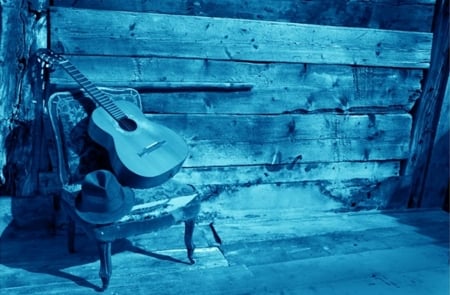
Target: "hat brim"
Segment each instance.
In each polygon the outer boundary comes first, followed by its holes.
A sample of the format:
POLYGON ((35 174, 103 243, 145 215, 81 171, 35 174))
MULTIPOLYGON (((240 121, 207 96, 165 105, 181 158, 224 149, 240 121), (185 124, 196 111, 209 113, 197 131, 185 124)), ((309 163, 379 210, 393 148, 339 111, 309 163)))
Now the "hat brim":
MULTIPOLYGON (((113 223, 129 213, 131 209, 134 204, 134 192, 130 188, 126 187, 122 187, 124 191, 124 197, 122 205, 117 210, 109 212, 102 213, 96 212, 80 211, 74 206, 74 210, 79 217, 84 221, 93 224, 108 224, 113 223)), ((77 198, 81 196, 78 195, 77 198)))

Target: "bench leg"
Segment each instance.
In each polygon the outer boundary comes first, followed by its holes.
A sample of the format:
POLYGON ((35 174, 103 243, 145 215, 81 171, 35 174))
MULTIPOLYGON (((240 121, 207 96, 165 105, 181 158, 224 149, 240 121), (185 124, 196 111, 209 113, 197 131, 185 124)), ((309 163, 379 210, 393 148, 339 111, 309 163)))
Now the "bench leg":
POLYGON ((76 228, 75 221, 71 218, 69 216, 67 233, 68 237, 68 250, 70 253, 74 253, 75 251, 75 234, 76 228))
POLYGON ((195 224, 195 219, 185 220, 185 232, 184 239, 187 251, 187 255, 189 260, 191 264, 195 264, 195 260, 193 259, 193 255, 195 247, 194 243, 193 242, 193 235, 195 224))
POLYGON ((111 242, 97 242, 98 249, 100 258, 100 268, 99 275, 102 281, 102 290, 106 290, 109 284, 110 278, 112 273, 111 252, 111 242))

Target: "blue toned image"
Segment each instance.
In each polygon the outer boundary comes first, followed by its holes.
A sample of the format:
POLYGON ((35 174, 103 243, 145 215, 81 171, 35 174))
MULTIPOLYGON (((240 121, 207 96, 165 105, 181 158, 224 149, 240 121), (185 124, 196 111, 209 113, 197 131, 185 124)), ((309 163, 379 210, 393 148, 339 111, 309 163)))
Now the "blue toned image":
POLYGON ((43 0, 9 1, 0 1, 0 94, 0 294, 71 294, 328 295, 450 295, 449 218, 449 0, 334 0, 166 0, 43 0))

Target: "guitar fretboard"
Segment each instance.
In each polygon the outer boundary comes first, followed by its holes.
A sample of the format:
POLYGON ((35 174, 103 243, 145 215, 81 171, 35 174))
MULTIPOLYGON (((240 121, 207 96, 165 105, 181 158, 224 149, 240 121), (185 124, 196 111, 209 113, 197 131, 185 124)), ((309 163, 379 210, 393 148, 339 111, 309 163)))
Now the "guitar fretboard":
POLYGON ((103 108, 118 122, 124 118, 126 118, 126 114, 119 108, 111 98, 101 91, 84 75, 73 65, 67 60, 65 60, 60 62, 60 64, 64 69, 80 86, 84 88, 87 93, 103 108))

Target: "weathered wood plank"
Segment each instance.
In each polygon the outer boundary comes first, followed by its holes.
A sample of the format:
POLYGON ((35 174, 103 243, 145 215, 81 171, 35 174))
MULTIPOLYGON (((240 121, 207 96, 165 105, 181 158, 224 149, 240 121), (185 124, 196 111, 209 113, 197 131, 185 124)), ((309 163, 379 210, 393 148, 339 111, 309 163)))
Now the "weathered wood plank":
MULTIPOLYGON (((18 87, 23 70, 23 68, 19 68, 16 62, 18 59, 18 49, 15 44, 18 43, 19 36, 23 36, 22 29, 22 25, 20 25, 20 12, 21 6, 18 2, 9 4, 0 3, 0 14, 1 12, 0 26, 0 97, 5 98, 0 106, 0 167, 2 167, 0 174, 0 178, 4 179, 5 175, 2 174, 6 171, 2 168, 7 164, 7 156, 11 157, 6 148, 7 144, 8 135, 13 127, 13 114, 19 112, 16 108, 17 103, 16 99, 18 96, 18 87), (9 28, 8 23, 16 23, 9 29, 3 29, 7 27, 9 28)), ((31 151, 24 151, 29 154, 31 151)), ((21 149, 27 148, 22 146, 21 149)))
MULTIPOLYGON (((90 253, 77 253, 71 254, 58 252, 58 255, 52 255, 55 263, 48 266, 48 260, 35 259, 31 258, 29 263, 26 263, 24 259, 20 259, 21 264, 14 261, 7 261, 5 264, 11 267, 0 266, 2 270, 2 288, 13 290, 31 286, 64 284, 68 284, 71 280, 75 283, 82 285, 86 288, 90 287, 94 289, 95 283, 99 284, 98 271, 99 264, 95 244, 88 240, 94 251, 90 251, 90 253), (42 267, 40 276, 29 276, 28 272, 38 271, 42 267), (27 270, 22 272, 17 272, 13 267, 27 270)), ((227 262, 217 247, 205 248, 197 248, 195 253, 198 263, 191 265, 187 262, 186 254, 186 250, 182 248, 159 251, 154 251, 143 248, 136 248, 132 243, 127 240, 121 240, 113 246, 120 251, 113 254, 112 261, 114 273, 121 273, 125 274, 131 267, 135 271, 141 270, 146 276, 158 276, 162 273, 187 272, 228 266, 227 262), (133 261, 133 264, 125 263, 127 261, 133 261)), ((112 275, 111 281, 121 282, 121 278, 112 275)), ((64 241, 58 240, 61 244, 61 247, 65 245, 64 241)), ((58 248, 47 244, 47 248, 58 248)), ((40 255, 47 255, 46 251, 42 251, 40 255)), ((17 257, 17 252, 11 251, 17 257)), ((45 244, 37 242, 38 245, 45 244)))
POLYGON ((337 180, 346 180, 360 178, 366 178, 374 181, 393 176, 399 176, 400 165, 400 161, 384 161, 382 162, 348 162, 326 163, 313 163, 305 164, 299 163, 291 165, 287 164, 276 164, 240 166, 211 167, 183 168, 175 177, 177 180, 195 185, 227 185, 275 183, 298 181, 337 180))
MULTIPOLYGON (((164 272, 164 268, 156 267, 157 273, 147 273, 151 264, 135 268, 128 264, 134 260, 129 258, 123 260, 122 264, 127 265, 128 272, 121 271, 113 274, 108 288, 103 294, 133 294, 137 295, 156 294, 223 294, 223 290, 239 292, 242 288, 242 284, 236 287, 226 288, 226 282, 232 281, 236 283, 254 277, 245 266, 217 267, 204 269, 181 265, 184 270, 172 271, 164 272), (215 284, 217 279, 222 282, 217 287, 215 284)), ((90 265, 88 272, 85 267, 77 267, 73 270, 65 271, 59 271, 52 274, 29 274, 28 272, 19 270, 16 274, 19 280, 31 276, 35 278, 37 282, 31 285, 24 285, 23 280, 21 286, 16 287, 4 288, 8 294, 22 295, 33 294, 64 294, 70 291, 70 294, 95 294, 95 291, 100 292, 99 283, 99 278, 95 277, 96 273, 95 268, 98 263, 94 265, 90 265), (40 284, 38 279, 45 276, 40 284)), ((201 258, 208 259, 208 253, 205 253, 201 258)))
MULTIPOLYGON (((250 240, 242 241, 228 241, 226 238, 235 234, 228 232, 233 230, 232 226, 221 226, 220 222, 214 222, 216 230, 220 232, 223 238, 221 248, 227 260, 233 265, 237 264, 250 266, 311 258, 364 252, 368 251, 390 249, 411 246, 422 246, 430 244, 448 244, 448 235, 442 235, 449 226, 444 223, 425 224, 422 228, 436 236, 437 240, 425 235, 416 235, 412 234, 415 228, 398 223, 392 227, 366 228, 358 224, 353 224, 354 230, 337 230, 333 232, 321 233, 322 227, 316 227, 320 232, 305 235, 304 230, 310 232, 310 227, 317 226, 316 222, 309 220, 303 223, 299 220, 295 220, 295 224, 302 224, 301 229, 297 229, 299 237, 285 238, 274 238, 274 240, 254 241, 250 240), (272 249, 270 255, 264 255, 268 248, 272 249)), ((264 228, 252 227, 254 233, 259 230, 264 231, 264 228)), ((344 224, 343 227, 350 227, 350 224, 344 224)), ((366 216, 370 218, 377 218, 377 216, 366 216)), ((365 220, 359 219, 362 224, 365 220)), ((358 219, 353 217, 347 219, 358 219)))
MULTIPOLYGON (((289 112, 313 112, 323 110, 338 110, 354 112, 410 111, 420 94, 423 70, 416 70, 325 65, 291 64, 283 63, 261 64, 238 62, 210 61, 189 59, 79 56, 68 57, 76 67, 97 85, 111 87, 134 87, 141 92, 145 112, 170 113, 235 113, 242 114, 261 113, 265 114, 289 112)), ((51 74, 51 81, 58 90, 79 87, 62 69, 56 67, 56 71, 51 74)))
MULTIPOLYGON (((344 294, 349 291, 349 286, 358 290, 364 290, 365 294, 371 295, 382 294, 396 294, 403 292, 413 295, 420 295, 424 294, 439 295, 448 293, 448 268, 439 259, 445 260, 436 246, 408 247, 400 249, 391 249, 330 257, 325 257, 301 260, 294 260, 288 263, 269 264, 256 268, 240 265, 173 272, 162 272, 150 275, 146 274, 146 268, 132 269, 124 273, 120 272, 121 279, 112 280, 109 288, 104 294, 133 294, 137 295, 156 294, 203 294, 207 295, 230 294, 291 294, 326 295, 338 292, 344 294), (363 267, 360 272, 353 266, 358 265, 362 262, 363 267), (429 260, 424 264, 420 263, 429 253, 429 260), (299 271, 305 269, 309 271, 299 271)), ((93 293, 92 284, 87 284, 84 278, 76 279, 82 270, 77 269, 69 273, 61 272, 76 282, 61 280, 50 282, 52 276, 48 276, 45 283, 6 289, 7 293, 20 295, 33 294, 63 294, 70 290, 70 294, 86 294, 93 293)), ((41 274, 28 274, 28 276, 44 276, 41 274)), ((18 275, 25 276, 25 272, 19 274, 18 270, 18 275)), ((271 251, 267 249, 265 255, 271 251)))
MULTIPOLYGON (((442 295, 450 292, 448 281, 449 274, 448 267, 442 266, 410 271, 390 272, 389 270, 384 273, 375 272, 366 277, 347 280, 341 280, 330 282, 326 284, 319 284, 313 291, 309 285, 303 287, 295 286, 292 290, 288 287, 282 291, 287 293, 292 292, 292 294, 303 289, 302 294, 319 295, 327 295, 334 292, 337 294, 344 294, 349 291, 349 286, 355 290, 364 290, 365 295, 394 294, 398 292, 404 292, 410 295, 420 295, 424 294, 435 295, 442 295), (425 278, 419 282, 421 283, 417 283, 417 278, 425 278)), ((414 259, 416 258, 413 253, 410 258, 414 259)), ((273 292, 269 290, 266 294, 267 295, 273 292)), ((339 264, 335 264, 336 268, 339 268, 339 264)), ((381 257, 378 259, 382 260, 385 258, 381 257)))
POLYGON ((428 165, 429 165, 427 177, 425 178, 424 191, 421 201, 421 207, 430 208, 428 207, 442 208, 445 203, 445 199, 449 197, 449 192, 450 178, 449 174, 450 164, 449 158, 450 144, 450 128, 449 124, 450 112, 450 80, 447 80, 445 93, 438 124, 436 127, 436 133, 434 142, 428 165))
POLYGON ((412 120, 409 114, 365 115, 347 115, 325 114, 303 115, 252 116, 226 115, 149 115, 149 120, 166 125, 185 138, 190 148, 190 155, 185 163, 185 167, 201 166, 247 165, 264 164, 294 164, 298 162, 306 163, 352 161, 383 160, 401 159, 408 156, 410 135, 412 120))
MULTIPOLYGON (((425 83, 423 94, 417 107, 415 114, 415 127, 412 133, 412 137, 411 152, 409 156, 405 170, 405 175, 410 176, 410 181, 403 186, 410 188, 411 198, 411 206, 416 207, 421 205, 421 200, 428 192, 423 189, 426 187, 426 179, 429 169, 432 169, 429 162, 435 140, 436 131, 441 115, 445 116, 449 113, 441 113, 449 75, 449 0, 443 0, 438 2, 434 30, 433 50, 431 58, 432 64, 425 83)), ((441 172, 440 177, 441 186, 448 185, 449 177, 441 172)), ((448 161, 448 153, 446 153, 447 159, 441 159, 443 162, 448 161)), ((448 126, 448 117, 443 119, 448 126)))
MULTIPOLYGON (((364 290, 371 288, 368 286, 374 286, 375 291, 367 294, 392 294, 398 292, 398 286, 408 286, 407 291, 416 294, 428 293, 433 294, 445 294, 440 291, 448 292, 448 282, 436 282, 429 280, 424 290, 416 291, 416 287, 402 277, 402 275, 425 270, 434 270, 436 266, 440 269, 448 269, 448 255, 443 247, 432 245, 418 247, 407 247, 393 249, 377 250, 345 255, 337 255, 326 258, 295 260, 284 263, 276 263, 259 266, 249 267, 258 282, 257 286, 268 294, 275 292, 282 286, 282 290, 296 290, 318 285, 325 289, 323 295, 335 291, 324 284, 324 280, 340 286, 342 292, 352 285, 352 280, 365 279, 369 281, 356 286, 367 286, 364 290), (307 270, 307 275, 300 270, 307 270), (272 280, 266 280, 267 275, 272 280), (276 286, 273 282, 277 282, 276 286)), ((439 277, 445 281, 444 277, 448 276, 448 272, 439 277)))
MULTIPOLYGON (((401 208, 407 205, 407 196, 393 194, 400 180, 399 171, 400 163, 395 162, 377 163, 368 162, 362 163, 351 162, 353 163, 327 163, 308 164, 265 166, 246 166, 183 168, 174 178, 179 181, 194 184, 205 196, 212 196, 219 199, 221 204, 227 208, 231 207, 236 209, 240 206, 246 208, 254 206, 264 207, 268 210, 284 208, 298 208, 304 210, 314 210, 318 211, 334 209, 345 210, 381 208, 401 208)), ((221 214, 222 209, 217 209, 216 214, 221 214)))
MULTIPOLYGON (((223 216, 217 216, 213 224, 217 233, 221 238, 223 248, 235 249, 241 243, 263 243, 264 241, 314 239, 321 237, 333 236, 337 238, 355 234, 376 231, 390 239, 389 243, 385 243, 376 235, 371 236, 377 239, 371 243, 373 247, 378 241, 380 248, 392 248, 410 245, 422 245, 435 242, 441 244, 448 243, 449 234, 447 230, 449 223, 447 213, 443 211, 427 210, 399 210, 379 211, 337 212, 308 213, 295 208, 288 208, 284 210, 249 209, 244 208, 226 208, 223 216), (253 229, 250 236, 248 228, 253 229), (399 235, 404 235, 404 239, 400 239, 399 235), (394 232, 397 232, 397 238, 394 237, 394 232), (246 223, 247 227, 239 226, 246 223)), ((340 245, 329 244, 329 247, 340 247, 340 245)), ((360 240, 355 238, 354 242, 359 244, 360 240)), ((365 241, 370 242, 370 237, 365 241)), ((229 253, 227 257, 233 255, 229 253)))
POLYGON ((36 0, 25 3, 21 1, 1 1, 0 6, 0 96, 2 100, 0 107, 0 174, 1 183, 0 190, 5 194, 30 197, 36 195, 38 178, 37 171, 40 165, 41 136, 40 110, 42 94, 39 76, 40 72, 32 55, 36 47, 41 47, 46 37, 46 17, 41 13, 45 0, 36 0))
POLYGON ((60 53, 90 55, 161 56, 172 57, 269 62, 298 62, 326 64, 340 64, 419 68, 428 68, 429 63, 432 37, 431 33, 380 30, 376 29, 337 27, 248 20, 140 13, 62 8, 52 8, 51 13, 51 48, 60 53))
POLYGON ((340 26, 364 27, 412 31, 430 31, 432 21, 434 0, 404 0, 388 1, 384 0, 370 1, 358 1, 336 0, 331 2, 326 0, 267 0, 263 1, 255 0, 244 1, 228 0, 218 1, 214 0, 192 1, 185 0, 173 2, 161 1, 145 1, 111 0, 107 1, 93 0, 55 0, 53 5, 70 7, 134 11, 141 12, 151 12, 184 15, 191 15, 265 20, 340 26))
POLYGON ((364 179, 303 181, 299 182, 294 179, 278 183, 231 185, 211 185, 197 186, 211 203, 202 203, 202 214, 206 216, 225 217, 235 214, 235 210, 250 210, 254 209, 278 212, 278 210, 292 209, 307 214, 314 212, 362 210, 392 208, 404 208, 407 202, 407 197, 394 195, 393 191, 400 181, 401 177, 391 177, 377 180, 364 179))
MULTIPOLYGON (((415 211, 401 214, 366 213, 306 215, 297 213, 294 218, 272 214, 276 218, 271 220, 264 217, 249 216, 244 220, 225 219, 216 225, 219 230, 227 226, 227 231, 222 231, 223 247, 225 258, 235 256, 227 262, 217 248, 199 248, 197 264, 189 267, 169 258, 182 259, 183 250, 155 251, 153 257, 122 251, 127 249, 127 241, 121 241, 116 249, 120 252, 113 256, 114 269, 110 287, 104 294, 160 294, 264 294, 295 293, 322 295, 338 291, 347 292, 350 285, 369 294, 396 294, 404 291, 409 294, 441 294, 448 291, 448 239, 444 239, 447 233, 444 226, 449 217, 443 212, 415 211), (292 232, 298 237, 289 240, 292 232), (258 243, 258 237, 267 237, 258 243), (247 257, 240 256, 235 250, 247 257), (430 232, 424 230, 433 228, 430 232)), ((22 265, 10 257, 8 264, 0 265, 1 274, 2 291, 13 294, 90 294, 99 282, 97 275, 98 263, 94 261, 95 250, 81 255, 66 255, 59 259, 59 246, 52 243, 57 239, 15 240, 10 251, 16 254, 22 265), (33 249, 38 255, 27 253, 22 257, 21 249, 33 249), (55 264, 49 264, 46 256, 54 259, 55 264), (66 267, 61 267, 62 260, 66 267)), ((145 249, 146 240, 141 240, 145 249)))

